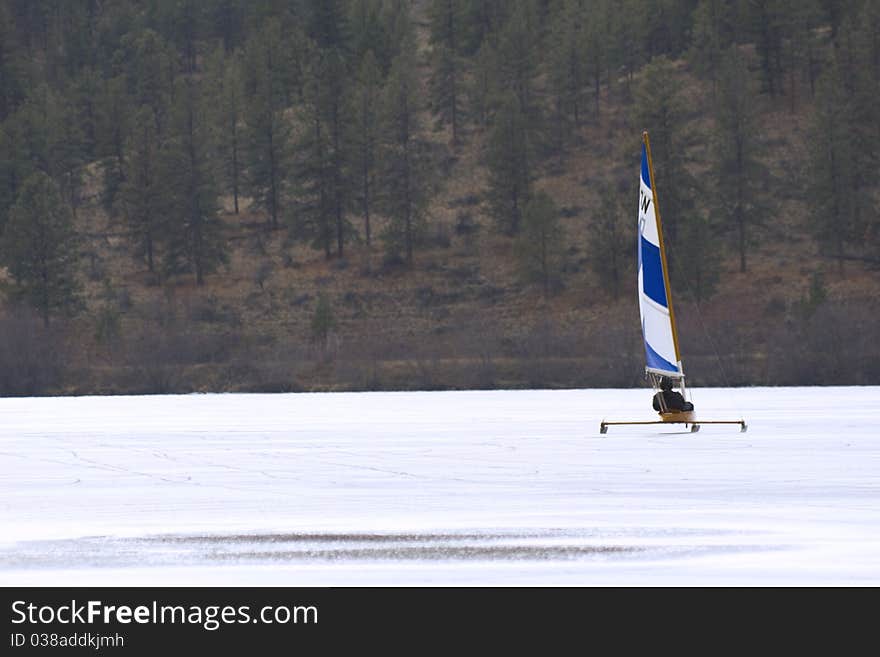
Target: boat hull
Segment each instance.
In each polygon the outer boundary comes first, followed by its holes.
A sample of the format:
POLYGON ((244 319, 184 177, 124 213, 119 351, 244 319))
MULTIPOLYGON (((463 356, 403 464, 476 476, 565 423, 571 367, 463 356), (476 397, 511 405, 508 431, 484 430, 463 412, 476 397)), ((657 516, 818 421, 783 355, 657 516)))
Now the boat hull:
POLYGON ((661 421, 672 423, 696 423, 695 411, 671 411, 669 412, 663 412, 659 413, 661 421))

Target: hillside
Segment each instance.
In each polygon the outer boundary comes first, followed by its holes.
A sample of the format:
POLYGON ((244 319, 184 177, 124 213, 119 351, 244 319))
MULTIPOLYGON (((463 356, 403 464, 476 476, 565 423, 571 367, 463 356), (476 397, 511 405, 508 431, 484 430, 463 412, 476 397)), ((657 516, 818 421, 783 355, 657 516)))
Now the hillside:
MULTIPOLYGON (((380 242, 349 241, 344 257, 328 258, 284 229, 266 230, 266 211, 244 195, 235 214, 232 196, 224 191, 218 216, 229 259, 197 285, 191 273, 156 276, 134 257, 124 220, 103 206, 105 185, 98 159, 87 163, 74 223, 82 241, 77 275, 83 286, 84 307, 70 319, 56 319, 46 330, 7 294, 3 329, 10 338, 0 357, 5 374, 0 384, 3 394, 100 394, 205 391, 262 391, 642 386, 643 358, 635 287, 636 257, 625 263, 619 298, 615 299, 591 261, 603 250, 595 237, 603 183, 610 181, 635 223, 639 126, 635 96, 628 90, 639 86, 645 73, 642 68, 601 86, 600 113, 581 120, 563 153, 542 157, 535 167, 534 189, 547 191, 559 207, 565 242, 558 282, 549 296, 521 276, 514 239, 495 230, 488 209, 487 131, 466 124, 460 144, 452 149, 449 125, 432 130, 437 115, 426 105, 419 111, 429 139, 446 155, 434 161, 437 189, 428 206, 426 237, 416 249, 412 268, 388 257, 380 242), (321 296, 334 317, 324 336, 314 323, 321 296)), ((721 224, 714 225, 718 282, 713 294, 697 303, 688 289, 673 289, 685 365, 694 385, 880 384, 880 352, 876 322, 880 306, 880 276, 873 261, 831 259, 811 233, 807 184, 808 139, 816 102, 802 83, 794 110, 788 97, 762 94, 757 124, 768 147, 761 159, 778 183, 773 213, 748 253, 748 269, 741 273, 735 242, 721 224)), ((689 169, 701 186, 695 205, 708 216, 713 212, 710 136, 714 123, 709 85, 694 72, 692 62, 682 53, 670 57, 686 103, 688 128, 696 137, 688 147, 689 169)), ((420 92, 427 98, 431 73, 428 2, 413 4, 420 92)), ((664 171, 657 170, 659 205, 664 208, 664 171)), ((380 235, 389 217, 376 213, 374 233, 380 235)), ((740 48, 757 67, 753 45, 740 48)), ((678 245, 670 240, 674 268, 678 245)), ((537 88, 550 84, 542 72, 537 88)))

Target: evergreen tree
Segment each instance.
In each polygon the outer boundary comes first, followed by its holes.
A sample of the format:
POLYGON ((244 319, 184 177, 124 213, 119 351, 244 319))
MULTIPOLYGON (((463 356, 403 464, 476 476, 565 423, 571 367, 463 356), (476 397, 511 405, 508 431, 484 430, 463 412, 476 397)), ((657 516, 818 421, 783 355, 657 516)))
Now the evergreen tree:
POLYGON ((845 18, 839 27, 834 69, 838 76, 845 106, 838 118, 842 123, 842 129, 848 133, 852 148, 847 166, 850 170, 852 223, 856 233, 849 248, 859 253, 866 246, 873 232, 871 227, 879 222, 876 172, 880 166, 880 105, 876 102, 880 92, 880 84, 874 75, 873 54, 873 42, 876 37, 871 31, 871 22, 867 13, 853 14, 845 18))
POLYGON ((323 89, 326 93, 323 109, 329 131, 329 189, 333 214, 336 242, 336 257, 342 258, 344 254, 344 245, 353 229, 346 215, 351 204, 352 190, 349 162, 351 158, 350 129, 351 124, 350 105, 346 101, 348 86, 346 65, 340 49, 332 49, 326 53, 322 72, 325 78, 323 89))
POLYGON ((615 300, 619 298, 623 276, 630 269, 635 245, 631 227, 632 222, 628 221, 630 214, 621 204, 621 194, 611 185, 607 183, 600 188, 600 203, 592 222, 591 238, 588 247, 591 267, 597 275, 604 289, 609 290, 615 300))
POLYGON ((472 54, 476 52, 483 46, 490 43, 496 46, 498 35, 511 10, 512 3, 507 0, 461 0, 464 30, 463 37, 463 53, 472 54))
POLYGON ((822 74, 818 82, 815 108, 812 116, 809 141, 810 149, 810 174, 809 196, 813 229, 821 250, 837 258, 841 269, 850 244, 858 240, 863 226, 860 225, 859 198, 856 192, 858 175, 856 151, 859 147, 851 124, 852 108, 836 65, 822 74))
POLYGON ((344 245, 353 229, 346 215, 351 202, 352 186, 350 166, 351 154, 351 104, 346 102, 346 69, 340 53, 334 48, 316 53, 306 90, 305 121, 306 129, 299 145, 299 178, 308 199, 299 222, 314 239, 314 247, 323 249, 327 258, 332 256, 332 244, 335 240, 337 258, 344 256, 344 245))
POLYGON ((268 227, 278 228, 282 202, 290 165, 290 129, 283 115, 283 100, 281 28, 279 21, 270 20, 249 41, 246 55, 247 67, 246 81, 247 111, 246 148, 247 174, 244 182, 247 190, 257 205, 266 211, 268 227))
POLYGON ((644 70, 642 80, 636 92, 636 125, 650 133, 654 170, 658 179, 664 227, 672 240, 676 239, 679 225, 691 214, 696 182, 686 168, 688 146, 693 136, 685 119, 681 82, 672 63, 664 57, 656 57, 644 70))
POLYGON ((530 3, 522 2, 516 4, 499 37, 498 54, 500 84, 503 89, 512 91, 518 102, 520 112, 527 116, 532 126, 537 126, 540 119, 540 104, 537 96, 536 79, 538 72, 538 40, 537 19, 530 3))
POLYGON ((210 15, 208 19, 213 25, 213 32, 221 38, 225 52, 230 53, 243 42, 245 30, 245 21, 246 9, 244 0, 215 0, 210 10, 210 15))
POLYGON ((83 68, 71 87, 69 94, 71 101, 71 112, 74 122, 79 128, 83 158, 93 160, 97 155, 99 110, 98 103, 102 89, 102 82, 99 74, 94 68, 83 68))
POLYGON ((762 226, 770 212, 767 184, 769 172, 760 159, 765 149, 758 119, 758 96, 748 70, 736 48, 726 53, 720 69, 721 75, 718 101, 715 114, 716 128, 713 141, 714 169, 717 209, 724 224, 732 227, 735 232, 741 272, 746 272, 748 248, 755 243, 754 231, 762 226))
POLYGON ((781 4, 778 0, 750 0, 748 4, 749 32, 754 41, 760 60, 764 88, 772 97, 782 92, 782 78, 784 73, 783 60, 783 27, 784 17, 781 4))
POLYGON ((376 193, 379 128, 379 105, 382 86, 381 72, 372 51, 368 50, 363 58, 354 94, 354 105, 353 109, 354 125, 353 144, 354 148, 354 171, 353 176, 356 180, 354 198, 360 208, 364 226, 364 236, 367 246, 371 246, 371 211, 375 201, 376 193))
POLYGON ((372 51, 379 66, 385 71, 391 62, 384 57, 388 39, 382 20, 382 12, 383 0, 351 0, 349 9, 347 21, 351 35, 351 46, 354 62, 361 62, 368 51, 372 51))
POLYGON ((406 0, 388 0, 384 5, 381 13, 382 31, 385 36, 385 40, 377 53, 377 57, 383 65, 390 71, 390 67, 394 59, 401 55, 408 47, 408 41, 413 38, 414 29, 410 12, 412 4, 406 0))
POLYGON ((559 281, 563 256, 564 232, 561 225, 559 210, 552 198, 545 192, 538 192, 528 201, 523 214, 523 226, 516 243, 516 250, 522 271, 527 280, 539 282, 545 299, 549 297, 552 287, 559 281))
POLYGON ((36 309, 42 318, 47 327, 53 314, 75 310, 79 302, 79 287, 76 278, 77 241, 69 206, 63 201, 59 188, 46 173, 38 171, 24 181, 17 199, 9 214, 9 219, 0 239, 0 257, 14 280, 13 294, 36 309))
POLYGON ((450 125, 452 146, 458 146, 461 121, 461 96, 464 62, 460 52, 462 37, 462 13, 461 0, 433 0, 429 8, 431 32, 430 40, 433 47, 432 55, 431 92, 432 105, 440 126, 450 125))
POLYGON ((488 141, 487 151, 488 181, 487 199, 489 204, 489 213, 494 219, 499 230, 506 235, 516 235, 520 230, 524 208, 531 196, 531 189, 534 176, 532 169, 533 153, 527 115, 523 112, 516 95, 508 94, 496 117, 488 141))
POLYGON ((424 137, 419 115, 421 109, 419 101, 420 94, 415 67, 415 43, 410 36, 405 42, 401 54, 394 60, 383 95, 381 149, 382 177, 382 205, 389 222, 383 237, 389 253, 398 256, 403 253, 407 266, 412 267, 414 249, 424 232, 426 219, 426 210, 430 194, 429 181, 427 177, 427 156, 424 137))
POLYGON ((349 49, 350 34, 347 17, 343 0, 304 0, 308 37, 314 42, 319 50, 337 50, 343 53, 347 53, 349 49))
POLYGON ((606 81, 610 93, 618 76, 618 70, 623 70, 626 77, 626 93, 628 97, 634 76, 648 56, 649 28, 652 18, 644 9, 641 0, 609 0, 600 4, 601 11, 600 16, 607 38, 600 32, 598 39, 608 38, 611 42, 605 49, 607 54, 604 60, 607 72, 606 81))
POLYGON ((715 100, 719 73, 723 53, 730 43, 732 36, 732 29, 731 25, 733 6, 724 0, 700 0, 693 17, 693 35, 690 49, 688 53, 690 62, 697 74, 711 81, 712 99, 715 100))
POLYGON ((59 183, 61 192, 69 204, 78 199, 81 182, 82 165, 85 159, 79 125, 75 120, 74 108, 60 99, 47 84, 39 84, 32 92, 8 123, 14 151, 10 154, 13 158, 16 181, 22 181, 35 169, 42 170, 59 183))
POLYGON ((301 199, 294 226, 296 235, 311 239, 313 248, 323 250, 326 259, 332 258, 334 223, 333 225, 334 206, 331 190, 330 154, 331 148, 330 131, 326 123, 325 106, 325 94, 322 84, 325 78, 319 72, 308 75, 304 91, 304 102, 302 108, 302 119, 303 129, 297 143, 296 177, 301 199))
POLYGON ((863 6, 862 12, 859 19, 859 24, 862 28, 865 39, 866 52, 870 71, 874 81, 880 85, 880 2, 877 0, 866 0, 863 6))
POLYGON ((19 105, 24 100, 26 84, 24 65, 19 56, 14 22, 11 13, 7 4, 3 2, 0 6, 0 122, 4 121, 19 105))
POLYGON ((212 55, 206 67, 210 86, 212 118, 217 137, 218 155, 223 182, 223 192, 232 192, 234 213, 239 215, 239 201, 242 178, 242 155, 243 143, 242 125, 244 117, 244 95, 241 58, 238 51, 227 56, 224 48, 219 48, 212 55))
POLYGON ((676 59, 689 45, 689 37, 692 31, 693 0, 654 0, 653 2, 643 3, 642 12, 651 16, 648 22, 647 41, 649 52, 649 57, 660 55, 667 55, 676 59))
POLYGON ((0 126, 0 233, 7 220, 9 211, 18 196, 22 182, 36 170, 34 159, 31 155, 27 133, 27 120, 26 113, 20 109, 10 116, 0 126))
POLYGON ((177 69, 175 53, 162 36, 153 30, 145 29, 140 31, 127 34, 122 38, 119 51, 115 53, 114 58, 125 73, 127 84, 127 93, 131 95, 135 107, 146 105, 152 108, 157 121, 157 128, 161 134, 164 128, 165 117, 171 101, 177 69))
POLYGON ((331 128, 333 95, 324 85, 330 78, 322 68, 328 64, 316 55, 306 83, 303 110, 303 131, 297 143, 297 180, 302 192, 302 200, 297 219, 297 230, 301 236, 311 238, 313 248, 323 251, 326 259, 333 257, 333 241, 335 230, 336 207, 343 202, 333 196, 334 179, 333 160, 333 133, 331 128))
POLYGON ((164 3, 157 5, 166 8, 162 17, 163 27, 163 32, 176 48, 177 52, 181 55, 185 72, 191 74, 197 70, 197 45, 205 26, 207 18, 204 0, 177 0, 173 3, 164 3))
POLYGON ((226 251, 218 210, 218 191, 216 187, 216 165, 212 158, 215 148, 211 141, 205 105, 198 82, 192 79, 182 79, 176 92, 169 128, 171 134, 163 153, 163 178, 169 205, 167 233, 165 248, 165 270, 169 273, 188 271, 194 273, 197 286, 204 284, 204 276, 226 260, 226 251))
POLYGON ((104 181, 102 198, 105 209, 112 212, 116 200, 116 196, 124 180, 125 156, 125 144, 131 130, 131 100, 126 91, 125 79, 120 75, 105 81, 97 106, 96 141, 96 150, 101 160, 104 181))
POLYGON ((163 220, 165 216, 163 201, 167 191, 160 176, 159 157, 159 143, 153 111, 149 106, 143 106, 134 117, 134 128, 126 148, 126 161, 124 181, 120 190, 123 212, 129 227, 131 237, 135 246, 137 256, 145 259, 149 271, 154 272, 156 247, 163 235, 163 220))
POLYGON ((670 273, 674 290, 681 290, 682 295, 695 301, 700 302, 710 299, 716 291, 720 276, 720 261, 714 226, 708 217, 694 210, 689 210, 689 214, 684 217, 680 224, 679 239, 666 250, 671 254, 669 259, 670 273))
POLYGON ((320 345, 322 351, 326 351, 330 335, 337 325, 336 319, 330 302, 327 296, 322 293, 318 297, 314 314, 311 321, 311 325, 312 339, 320 345))
POLYGON ((780 79, 780 86, 786 85, 785 93, 789 96, 789 106, 791 113, 795 112, 799 90, 798 78, 806 75, 811 87, 811 96, 814 91, 815 77, 817 69, 816 52, 818 46, 816 32, 819 22, 820 12, 817 0, 799 0, 795 2, 786 3, 779 21, 782 34, 781 56, 787 79, 784 83, 780 79))
POLYGON ((546 72, 554 109, 553 118, 556 151, 562 154, 571 131, 580 124, 586 75, 584 68, 583 29, 580 21, 581 15, 577 0, 565 0, 552 23, 549 55, 546 60, 546 72))
POLYGON ((496 100, 499 94, 498 70, 499 66, 496 51, 487 41, 480 48, 473 61, 471 80, 466 88, 467 102, 470 114, 478 126, 486 127, 495 108, 496 100))

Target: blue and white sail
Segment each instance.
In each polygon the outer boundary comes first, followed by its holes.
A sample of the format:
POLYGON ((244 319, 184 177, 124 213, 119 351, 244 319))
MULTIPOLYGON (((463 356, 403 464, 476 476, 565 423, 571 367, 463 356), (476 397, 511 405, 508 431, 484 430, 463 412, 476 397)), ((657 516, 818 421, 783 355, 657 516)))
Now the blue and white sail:
POLYGON ((677 377, 682 377, 683 373, 674 324, 665 258, 659 214, 656 205, 656 198, 648 138, 645 132, 642 150, 638 220, 638 279, 640 316, 646 355, 646 371, 677 377))

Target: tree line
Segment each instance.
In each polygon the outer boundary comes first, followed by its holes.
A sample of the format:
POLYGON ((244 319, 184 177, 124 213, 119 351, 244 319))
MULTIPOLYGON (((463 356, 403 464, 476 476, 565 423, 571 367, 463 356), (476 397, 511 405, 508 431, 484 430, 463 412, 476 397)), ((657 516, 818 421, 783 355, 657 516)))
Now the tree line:
MULTIPOLYGON (((137 263, 160 281, 187 274, 199 285, 228 258, 228 247, 221 220, 221 198, 230 198, 232 213, 256 212, 268 231, 285 231, 291 243, 309 244, 327 259, 342 259, 353 246, 381 244, 386 261, 411 269, 427 234, 430 202, 444 183, 444 162, 477 143, 488 177, 480 208, 497 232, 513 240, 522 272, 549 296, 561 276, 565 240, 558 203, 540 185, 551 163, 603 145, 583 142, 583 126, 600 124, 611 105, 626 107, 632 135, 611 134, 608 141, 632 139, 649 129, 661 188, 661 212, 674 249, 673 274, 697 300, 711 297, 719 280, 719 249, 736 254, 739 271, 748 271, 750 250, 763 240, 785 239, 773 223, 782 199, 802 198, 808 230, 823 252, 843 266, 846 260, 880 261, 877 170, 880 153, 880 4, 875 0, 435 0, 419 3, 402 0, 120 0, 111 4, 90 0, 2 0, 0 18, 0 258, 14 281, 10 293, 37 308, 44 319, 79 306, 75 268, 79 255, 73 223, 88 175, 98 176, 104 208, 124 226, 137 263), (772 174, 762 117, 768 108, 785 107, 793 116, 804 102, 811 105, 804 157, 772 174), (682 87, 682 64, 703 81, 709 122, 703 122, 682 87)), ((598 186, 599 202, 584 228, 593 234, 589 261, 603 283, 616 297, 633 237, 620 175, 608 173, 598 186)))

